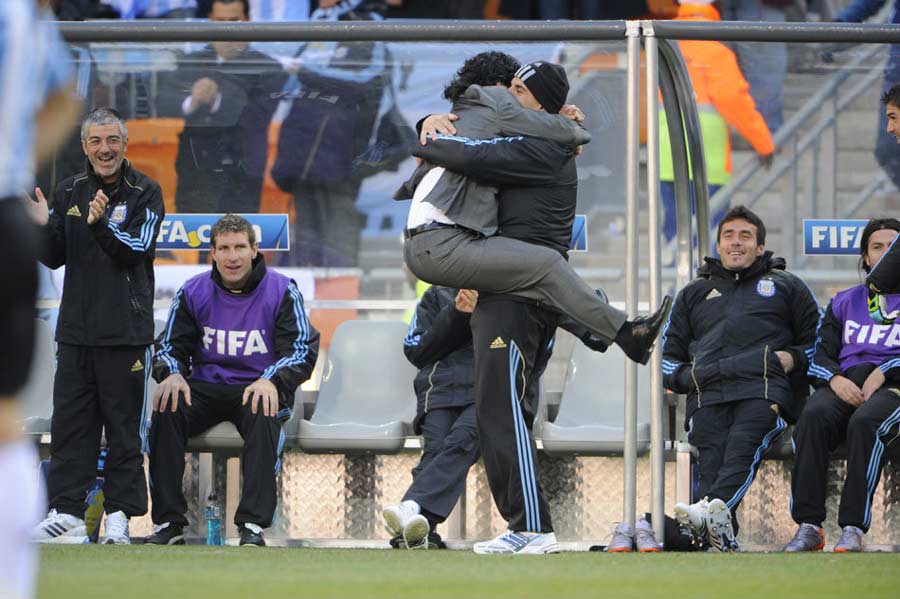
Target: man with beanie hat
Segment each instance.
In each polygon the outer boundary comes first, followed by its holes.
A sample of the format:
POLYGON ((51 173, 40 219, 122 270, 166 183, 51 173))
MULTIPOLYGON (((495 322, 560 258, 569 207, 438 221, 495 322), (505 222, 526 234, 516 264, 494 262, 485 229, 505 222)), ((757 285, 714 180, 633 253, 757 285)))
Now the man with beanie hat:
POLYGON ((542 109, 551 114, 558 114, 565 103, 569 90, 569 85, 564 68, 557 64, 540 61, 522 66, 517 72, 515 78, 520 80, 528 89, 540 105, 542 109))
MULTIPOLYGON (((428 146, 418 148, 413 154, 426 159, 395 195, 395 199, 413 199, 407 222, 404 251, 407 266, 418 278, 441 286, 476 289, 480 292, 510 294, 538 301, 552 310, 566 315, 608 345, 616 342, 633 361, 645 364, 672 300, 667 299, 655 314, 628 321, 625 313, 612 307, 582 280, 562 255, 546 247, 514 239, 504 233, 498 236, 496 186, 481 184, 451 169, 435 168, 427 155, 428 146)), ((573 148, 589 141, 590 136, 575 118, 584 119, 575 107, 561 114, 569 87, 564 68, 548 62, 539 61, 521 67, 511 79, 509 91, 497 86, 472 85, 453 98, 453 111, 460 119, 445 142, 464 147, 497 146, 516 154, 515 146, 525 146, 527 138, 536 138, 573 148)), ((564 221, 554 220, 552 227, 564 221)))
MULTIPOLYGON (((559 551, 546 502, 541 489, 534 445, 529 433, 534 408, 521 398, 538 382, 542 352, 550 346, 561 315, 548 309, 545 303, 515 294, 481 292, 471 322, 475 360, 475 386, 477 421, 485 466, 497 509, 508 522, 508 532, 474 546, 475 553, 544 554, 559 551)), ((499 188, 498 224, 501 236, 491 238, 515 244, 516 256, 494 256, 485 251, 473 268, 490 270, 500 264, 495 276, 502 277, 517 266, 504 264, 526 254, 549 250, 565 267, 577 197, 577 174, 572 146, 534 137, 518 137, 514 141, 494 140, 490 143, 459 143, 460 135, 435 139, 417 152, 426 160, 465 176, 470 181, 499 188)), ((564 70, 557 65, 541 62, 523 66, 510 78, 509 91, 520 105, 535 113, 562 110, 568 88, 564 70)), ((578 335, 590 346, 602 351, 612 339, 587 339, 589 335, 578 335)), ((423 124, 423 130, 433 130, 431 123, 445 117, 432 117, 423 124)), ((459 127, 465 126, 468 113, 460 116, 459 127)))

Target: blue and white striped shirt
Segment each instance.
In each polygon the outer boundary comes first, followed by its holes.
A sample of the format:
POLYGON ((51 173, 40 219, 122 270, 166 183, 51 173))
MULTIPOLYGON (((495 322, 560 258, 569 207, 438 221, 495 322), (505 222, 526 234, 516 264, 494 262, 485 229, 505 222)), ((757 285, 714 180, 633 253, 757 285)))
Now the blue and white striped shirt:
POLYGON ((251 21, 305 21, 310 18, 310 0, 250 0, 250 17, 251 21))
POLYGON ((30 192, 34 177, 34 167, 35 117, 48 97, 65 86, 72 73, 71 57, 52 21, 39 19, 40 15, 35 0, 3 0, 0 4, 0 198, 18 196, 26 191, 30 192))
POLYGON ((196 9, 197 5, 196 0, 105 0, 105 3, 118 10, 122 19, 151 18, 163 17, 168 13, 174 10, 187 9, 196 9))

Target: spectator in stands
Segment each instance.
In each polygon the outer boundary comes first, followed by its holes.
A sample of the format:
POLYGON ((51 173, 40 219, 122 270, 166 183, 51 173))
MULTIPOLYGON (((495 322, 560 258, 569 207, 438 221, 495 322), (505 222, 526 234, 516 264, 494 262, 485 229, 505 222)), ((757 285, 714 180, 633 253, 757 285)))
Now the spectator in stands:
MULTIPOLYGON (((771 134, 748 91, 749 86, 739 68, 734 53, 721 42, 702 40, 679 41, 678 45, 685 62, 699 109, 709 193, 710 197, 730 180, 732 168, 729 126, 733 127, 751 144, 765 164, 771 164, 774 148, 771 134)), ((676 203, 671 144, 666 119, 660 114, 660 173, 663 208, 663 232, 667 247, 673 243, 676 235, 676 203)), ((711 0, 681 0, 676 20, 699 22, 718 21, 720 17, 711 0)), ((725 206, 711 216, 711 225, 716 227, 729 207, 725 206)), ((669 252, 668 262, 674 261, 674 252, 669 252)))
POLYGON ((697 449, 699 469, 698 502, 675 505, 675 517, 718 551, 737 550, 735 512, 755 476, 763 453, 799 412, 802 405, 796 395, 808 393, 806 372, 816 335, 819 311, 812 293, 799 278, 785 271, 785 262, 765 249, 766 227, 757 215, 740 205, 727 212, 718 227, 717 244, 720 259, 706 258, 697 278, 680 291, 663 334, 663 375, 666 388, 687 395, 685 426, 689 442, 697 449))
POLYGON ((180 19, 195 18, 197 11, 197 0, 103 0, 103 2, 118 11, 121 19, 135 19, 139 18, 154 19, 180 19))
POLYGON ((150 439, 150 469, 154 533, 146 541, 152 544, 183 544, 187 507, 182 488, 187 439, 225 420, 234 423, 245 443, 242 453, 243 494, 234 519, 240 533, 240 544, 265 545, 262 530, 270 526, 277 505, 277 482, 285 436, 281 425, 291 417, 296 388, 310 377, 318 355, 319 333, 310 325, 296 282, 267 269, 251 224, 240 216, 224 215, 210 232, 213 263, 211 272, 200 274, 187 281, 174 297, 165 330, 158 339, 152 373, 160 383, 153 400, 154 411, 150 439))
MULTIPOLYGON (((890 178, 896 187, 900 190, 900 148, 887 128, 886 113, 881 110, 876 141, 875 154, 876 159, 886 175, 890 178)), ((834 20, 838 22, 862 22, 874 16, 884 7, 888 0, 855 0, 835 16, 834 20)), ((895 85, 900 84, 900 44, 891 44, 889 51, 888 59, 884 68, 884 76, 881 93, 886 93, 895 85)), ((900 24, 900 3, 895 1, 890 11, 890 23, 895 25, 900 24)))
MULTIPOLYGON (((750 87, 749 92, 758 111, 762 115, 772 135, 784 124, 784 111, 783 84, 787 69, 787 44, 782 42, 736 42, 733 46, 740 68, 750 87)), ((720 0, 722 8, 722 19, 728 21, 749 21, 783 23, 786 19, 785 9, 793 5, 796 0, 720 0)))
MULTIPOLYGON (((873 496, 881 475, 884 447, 896 437, 900 420, 900 400, 896 388, 900 383, 900 324, 880 325, 872 322, 868 313, 867 285, 858 285, 838 293, 831 301, 818 327, 818 337, 809 370, 816 389, 806 405, 794 432, 795 457, 792 478, 791 515, 799 527, 794 537, 783 549, 790 552, 822 550, 825 541, 822 525, 825 519, 829 456, 843 441, 847 446, 847 473, 841 497, 838 519, 843 534, 833 548, 836 553, 863 551, 863 537, 871 525, 873 496)), ((860 266, 868 274, 900 233, 900 221, 892 218, 871 219, 863 231, 860 246, 860 266)), ((900 309, 900 293, 884 295, 885 306, 892 311, 900 309)))
MULTIPOLYGON (((370 145, 383 97, 390 84, 391 59, 387 45, 382 42, 339 42, 335 44, 308 43, 302 47, 294 62, 298 86, 291 95, 291 109, 281 126, 277 158, 271 174, 280 189, 293 194, 295 214, 292 226, 291 263, 296 265, 341 267, 357 265, 362 230, 367 218, 355 206, 364 177, 355 167, 355 161, 370 145)), ((317 9, 310 18, 316 21, 380 20, 383 6, 366 0, 346 0, 331 7, 317 9)))
POLYGON ((464 489, 467 473, 479 456, 473 381, 473 352, 469 320, 477 301, 477 292, 470 290, 457 290, 431 286, 419 301, 404 344, 404 351, 409 361, 419 369, 414 385, 417 397, 417 414, 414 423, 415 432, 424 436, 424 448, 420 462, 413 470, 413 481, 400 504, 386 507, 383 513, 386 529, 392 535, 392 546, 446 548, 435 528, 448 517, 464 489))
MULTIPOLYGON (((180 138, 175 167, 178 174, 175 202, 178 213, 259 212, 268 151, 268 127, 277 104, 277 98, 286 77, 277 61, 241 42, 213 42, 199 52, 183 56, 172 79, 161 84, 161 113, 182 116, 186 121, 180 138)), ((236 22, 249 20, 247 0, 215 0, 209 20, 219 22, 236 22)))
POLYGON ((68 135, 80 108, 71 88, 72 71, 67 59, 67 52, 47 10, 47 5, 33 0, 8 0, 0 5, 0 90, 3 98, 3 123, 0 127, 0 231, 4 246, 4 259, 0 268, 3 284, 0 294, 0 325, 4 338, 0 350, 0 597, 31 598, 35 596, 38 552, 30 542, 33 527, 41 518, 45 505, 45 492, 34 473, 38 458, 34 442, 22 437, 18 399, 30 377, 48 377, 50 372, 30 372, 35 346, 35 303, 38 281, 36 263, 37 239, 21 196, 24 189, 31 189, 34 166, 48 159, 68 135))
POLYGON ((51 269, 67 266, 56 334, 57 357, 51 426, 51 461, 47 479, 51 511, 34 533, 38 542, 79 542, 85 538, 85 496, 95 477, 101 434, 104 429, 109 451, 105 465, 106 543, 129 544, 128 518, 143 515, 148 509, 142 451, 145 434, 143 415, 150 349, 153 338, 154 260, 156 241, 165 212, 160 185, 132 167, 125 157, 127 146, 127 126, 119 114, 103 107, 90 113, 82 123, 83 151, 87 158, 87 170, 60 183, 54 194, 52 215, 40 187, 36 191, 38 201, 32 204, 33 219, 41 226, 40 260, 51 269))
POLYGON ((250 21, 304 21, 309 19, 312 1, 310 0, 250 0, 250 21))

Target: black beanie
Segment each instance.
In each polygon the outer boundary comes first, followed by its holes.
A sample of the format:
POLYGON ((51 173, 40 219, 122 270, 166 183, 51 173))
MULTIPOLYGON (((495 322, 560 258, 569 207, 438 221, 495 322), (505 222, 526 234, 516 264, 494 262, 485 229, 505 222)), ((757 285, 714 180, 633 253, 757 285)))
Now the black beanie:
POLYGON ((570 88, 564 68, 559 65, 547 62, 537 61, 523 66, 516 72, 515 76, 522 80, 547 113, 557 114, 565 103, 570 88))

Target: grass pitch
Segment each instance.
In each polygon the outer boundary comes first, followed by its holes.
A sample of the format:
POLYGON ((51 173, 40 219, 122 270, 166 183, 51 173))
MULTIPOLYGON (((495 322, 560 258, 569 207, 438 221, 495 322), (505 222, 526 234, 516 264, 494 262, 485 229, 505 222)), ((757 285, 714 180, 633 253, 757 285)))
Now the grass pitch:
POLYGON ((137 546, 49 546, 42 549, 39 598, 141 599, 210 598, 366 598, 467 599, 504 597, 552 599, 574 599, 584 597, 671 599, 679 598, 846 599, 900 598, 900 554, 837 555, 833 554, 626 554, 568 553, 546 556, 479 556, 463 551, 430 551, 207 547, 203 546, 165 547, 137 546))

